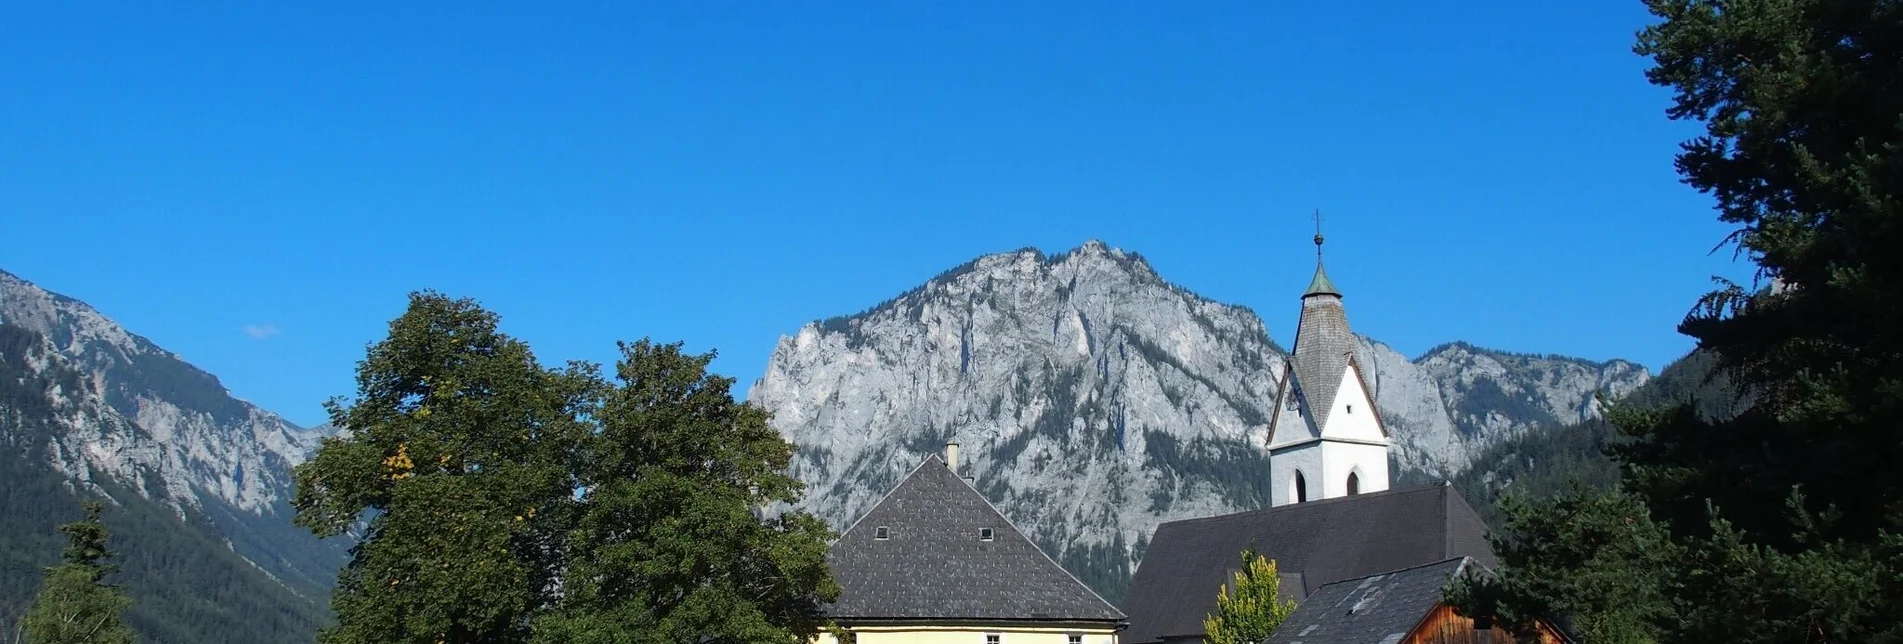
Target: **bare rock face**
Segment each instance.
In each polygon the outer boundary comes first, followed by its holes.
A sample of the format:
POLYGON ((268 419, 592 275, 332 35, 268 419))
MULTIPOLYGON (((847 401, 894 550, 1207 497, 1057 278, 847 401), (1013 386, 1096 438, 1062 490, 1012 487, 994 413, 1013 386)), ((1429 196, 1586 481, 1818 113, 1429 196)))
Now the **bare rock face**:
MULTIPOLYGON (((1250 309, 1204 299, 1161 278, 1140 256, 1093 242, 1053 257, 1031 250, 983 256, 860 314, 812 323, 781 339, 748 398, 774 414, 773 424, 800 449, 791 471, 810 486, 802 506, 842 528, 867 510, 923 457, 950 442, 961 443, 961 471, 1016 524, 1074 573, 1108 596, 1118 598, 1157 523, 1268 506, 1267 421, 1285 355, 1250 309)), ((1445 478, 1464 468, 1471 453, 1529 428, 1595 414, 1594 392, 1625 393, 1648 379, 1645 369, 1622 361, 1599 364, 1569 358, 1517 356, 1455 344, 1413 360, 1363 337, 1358 358, 1371 370, 1376 400, 1396 444, 1390 454, 1401 476, 1445 478)))
POLYGON ((84 303, 46 290, 0 271, 0 328, 9 343, 7 358, 19 360, 22 371, 56 383, 46 393, 50 423, 0 425, 0 438, 22 453, 44 452, 49 465, 80 487, 98 488, 107 483, 171 507, 182 520, 206 520, 216 525, 230 545, 269 573, 306 577, 326 588, 338 557, 303 533, 306 542, 286 543, 302 532, 290 524, 288 503, 293 492, 290 469, 314 451, 325 430, 300 428, 272 413, 232 397, 217 379, 142 337, 129 332, 84 303), (288 561, 308 562, 324 562, 302 570, 287 569, 288 561), (304 552, 275 552, 280 548, 304 552))

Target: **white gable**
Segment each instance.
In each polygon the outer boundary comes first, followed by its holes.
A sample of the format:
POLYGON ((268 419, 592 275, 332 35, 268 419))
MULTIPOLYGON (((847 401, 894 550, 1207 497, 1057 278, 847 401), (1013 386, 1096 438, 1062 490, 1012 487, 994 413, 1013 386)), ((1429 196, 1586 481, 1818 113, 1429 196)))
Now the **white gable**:
POLYGON ((1354 440, 1386 442, 1372 398, 1363 386, 1356 363, 1350 363, 1343 373, 1338 392, 1332 403, 1333 407, 1327 415, 1327 426, 1321 428, 1320 437, 1333 438, 1354 440))

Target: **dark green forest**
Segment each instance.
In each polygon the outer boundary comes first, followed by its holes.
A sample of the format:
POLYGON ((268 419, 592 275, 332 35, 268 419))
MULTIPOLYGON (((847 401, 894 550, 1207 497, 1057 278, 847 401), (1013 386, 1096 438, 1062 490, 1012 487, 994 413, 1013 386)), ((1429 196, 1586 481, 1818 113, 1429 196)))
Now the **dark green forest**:
POLYGON ((37 591, 45 568, 56 563, 67 540, 56 527, 82 518, 81 498, 110 497, 104 517, 120 570, 106 581, 123 585, 135 601, 125 618, 144 642, 159 644, 248 644, 311 641, 318 626, 328 620, 321 587, 287 585, 263 573, 227 547, 206 516, 190 512, 182 522, 169 506, 146 499, 131 489, 110 485, 81 493, 48 465, 47 442, 58 431, 56 411, 47 394, 55 385, 71 392, 90 383, 75 372, 54 368, 37 373, 27 368, 29 353, 40 347, 40 337, 31 330, 0 324, 0 516, 7 528, 0 531, 0 624, 6 625, 0 643, 12 636, 13 627, 37 591))
MULTIPOLYGON (((1470 467, 1451 481, 1488 524, 1497 529, 1505 518, 1497 504, 1503 494, 1512 493, 1534 498, 1551 498, 1577 485, 1594 490, 1610 489, 1619 479, 1619 468, 1606 451, 1608 445, 1620 441, 1618 429, 1602 417, 1588 421, 1533 429, 1494 445, 1476 455, 1470 467)), ((1663 368, 1660 375, 1613 404, 1647 409, 1676 404, 1693 404, 1705 417, 1717 419, 1737 414, 1748 402, 1716 368, 1716 361, 1708 353, 1694 352, 1663 368)))

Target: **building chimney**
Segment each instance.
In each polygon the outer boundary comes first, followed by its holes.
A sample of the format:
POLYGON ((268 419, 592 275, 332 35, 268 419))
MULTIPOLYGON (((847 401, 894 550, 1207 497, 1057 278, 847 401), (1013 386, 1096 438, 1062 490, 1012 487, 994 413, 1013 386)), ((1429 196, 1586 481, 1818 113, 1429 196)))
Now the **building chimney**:
POLYGON ((949 469, 956 475, 959 470, 959 445, 955 442, 949 442, 945 444, 944 459, 949 469))

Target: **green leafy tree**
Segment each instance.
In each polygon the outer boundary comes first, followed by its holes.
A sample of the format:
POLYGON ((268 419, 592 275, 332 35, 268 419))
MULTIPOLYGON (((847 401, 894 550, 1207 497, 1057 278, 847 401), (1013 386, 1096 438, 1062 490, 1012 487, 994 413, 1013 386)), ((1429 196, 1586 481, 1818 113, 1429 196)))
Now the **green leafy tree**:
POLYGON ((791 512, 767 521, 755 512, 764 505, 798 500, 799 484, 782 474, 793 449, 767 425, 765 413, 731 398, 731 381, 704 373, 712 355, 694 356, 644 340, 624 347, 615 383, 604 379, 595 365, 574 362, 561 369, 542 368, 524 343, 497 331, 497 317, 471 301, 420 292, 359 366, 357 399, 331 403, 332 421, 345 430, 298 470, 297 521, 326 537, 364 525, 364 532, 331 600, 338 624, 319 634, 323 644, 565 642, 802 641, 818 630, 820 604, 837 596, 823 559, 829 532, 811 515, 791 512))
POLYGON ((1234 574, 1232 595, 1228 583, 1219 588, 1216 613, 1205 616, 1203 641, 1207 644, 1257 644, 1266 640, 1295 609, 1297 602, 1280 598, 1280 579, 1277 563, 1259 554, 1251 547, 1243 552, 1241 558, 1242 568, 1234 574))
POLYGON ((826 622, 819 606, 838 597, 824 558, 831 531, 809 513, 789 512, 764 521, 757 513, 767 504, 795 502, 802 485, 784 473, 794 449, 769 426, 763 409, 735 402, 730 392, 733 380, 706 373, 714 354, 686 355, 679 344, 655 344, 645 340, 623 346, 617 372, 618 385, 608 394, 599 415, 601 429, 591 446, 581 481, 588 491, 574 536, 563 603, 536 622, 536 642, 574 644, 710 642, 808 642, 826 622))
POLYGON ((22 620, 22 631, 26 642, 34 644, 125 644, 133 641, 134 634, 122 621, 122 612, 134 602, 122 589, 104 583, 104 577, 115 569, 104 562, 115 554, 107 548, 108 533, 100 519, 104 506, 98 501, 86 501, 83 505, 87 516, 84 520, 63 525, 59 529, 68 535, 69 545, 62 554, 63 563, 49 568, 40 593, 22 620))
POLYGON ((1762 287, 1722 283, 1679 326, 1752 403, 1740 413, 1714 418, 1695 403, 1616 410, 1611 418, 1627 438, 1610 449, 1621 466, 1621 486, 1606 499, 1566 498, 1514 508, 1508 536, 1496 542, 1506 566, 1496 580, 1469 579, 1448 593, 1464 613, 1499 615, 1524 634, 1533 615, 1564 611, 1615 640, 1762 642, 1903 641, 1903 480, 1903 310, 1903 159, 1903 71, 1903 3, 1884 0, 1649 0, 1660 22, 1640 34, 1637 51, 1654 59, 1647 78, 1676 92, 1670 118, 1703 121, 1707 132, 1685 144, 1676 164, 1686 183, 1715 197, 1721 220, 1736 226, 1731 242, 1758 267, 1762 287), (1586 601, 1593 588, 1630 592, 1617 601, 1586 601), (1569 529, 1604 538, 1580 541, 1553 527, 1570 516, 1569 529))
POLYGON ((564 544, 576 509, 574 470, 590 428, 581 418, 590 414, 598 377, 584 364, 555 369, 542 368, 526 344, 497 331, 498 317, 473 303, 427 292, 412 295, 408 310, 391 323, 389 337, 371 346, 357 370, 358 396, 352 401, 333 400, 328 406, 332 422, 348 433, 324 440, 314 458, 296 468, 296 521, 323 537, 342 533, 369 517, 331 600, 337 623, 319 634, 325 644, 409 643, 442 644, 527 641, 530 616, 554 601, 564 544))

